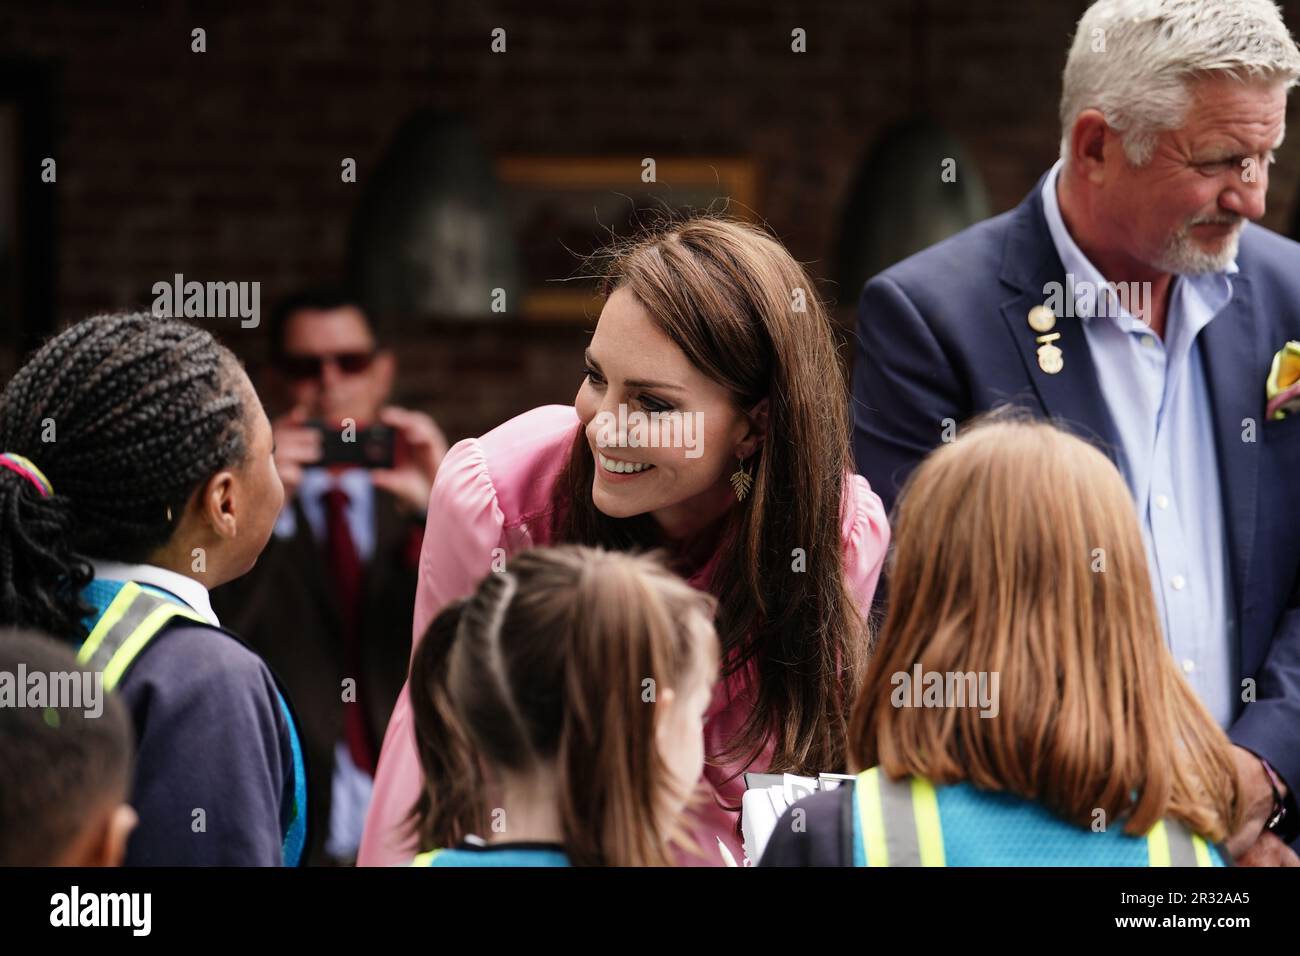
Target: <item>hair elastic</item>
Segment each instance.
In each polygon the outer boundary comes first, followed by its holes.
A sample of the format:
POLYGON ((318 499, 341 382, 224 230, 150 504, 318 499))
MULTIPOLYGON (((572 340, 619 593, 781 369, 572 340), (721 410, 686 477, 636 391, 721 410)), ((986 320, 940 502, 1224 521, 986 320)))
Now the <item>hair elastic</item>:
POLYGON ((33 484, 40 492, 43 497, 49 497, 53 492, 52 486, 42 471, 32 462, 27 458, 16 453, 6 452, 0 454, 0 467, 7 468, 21 475, 33 484))

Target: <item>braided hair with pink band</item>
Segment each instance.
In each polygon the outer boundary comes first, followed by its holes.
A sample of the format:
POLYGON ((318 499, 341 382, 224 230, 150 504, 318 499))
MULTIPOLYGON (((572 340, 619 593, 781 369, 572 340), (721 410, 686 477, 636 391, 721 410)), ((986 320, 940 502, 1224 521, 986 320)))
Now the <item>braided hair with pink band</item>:
POLYGON ((42 471, 29 459, 15 453, 5 452, 0 454, 0 467, 7 468, 23 476, 37 488, 42 497, 49 497, 53 492, 52 486, 42 471))
POLYGON ((187 500, 213 473, 243 462, 247 453, 244 377, 236 358, 206 331, 189 323, 142 313, 95 316, 63 330, 31 355, 0 393, 0 549, 0 626, 37 629, 71 640, 83 637, 87 613, 80 594, 92 577, 91 559, 140 563, 171 539, 187 500))

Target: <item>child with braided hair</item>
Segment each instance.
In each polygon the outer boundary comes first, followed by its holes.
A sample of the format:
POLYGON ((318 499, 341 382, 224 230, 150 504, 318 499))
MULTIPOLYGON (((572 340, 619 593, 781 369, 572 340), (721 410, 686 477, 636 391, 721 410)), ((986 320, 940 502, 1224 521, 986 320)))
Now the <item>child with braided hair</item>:
POLYGON ((265 663, 221 626, 209 603, 209 590, 250 570, 269 537, 284 495, 272 458, 271 426, 239 361, 207 332, 185 322, 137 313, 96 316, 53 337, 28 360, 0 395, 0 624, 45 630, 73 644, 83 665, 103 672, 105 687, 118 690, 132 716, 138 752, 131 801, 141 820, 127 848, 127 865, 297 865, 306 833, 305 777, 294 716, 265 663))

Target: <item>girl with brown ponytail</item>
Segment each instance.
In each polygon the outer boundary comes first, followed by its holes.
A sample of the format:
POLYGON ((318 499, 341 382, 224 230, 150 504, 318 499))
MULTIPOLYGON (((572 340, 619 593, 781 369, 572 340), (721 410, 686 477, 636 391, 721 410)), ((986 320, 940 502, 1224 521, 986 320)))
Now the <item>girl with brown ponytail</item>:
POLYGON ((677 822, 698 781, 703 763, 703 724, 717 670, 718 644, 713 626, 714 600, 673 575, 654 557, 570 546, 524 551, 504 571, 489 573, 470 597, 453 602, 437 616, 413 657, 410 696, 423 781, 414 824, 422 852, 415 865, 456 866, 655 865, 670 863, 669 844, 684 837, 677 822))

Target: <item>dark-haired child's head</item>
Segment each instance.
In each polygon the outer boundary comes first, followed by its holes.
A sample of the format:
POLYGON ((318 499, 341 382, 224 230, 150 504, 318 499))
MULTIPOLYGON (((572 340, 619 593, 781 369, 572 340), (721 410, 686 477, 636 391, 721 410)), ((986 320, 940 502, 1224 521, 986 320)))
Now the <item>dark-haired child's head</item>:
POLYGON ((121 863, 128 837, 136 822, 135 812, 127 805, 133 747, 130 720, 122 703, 80 666, 67 646, 46 636, 24 631, 0 631, 0 806, 0 866, 114 866, 121 863))
POLYGON ((718 667, 718 639, 712 623, 715 601, 670 572, 656 557, 566 546, 524 552, 512 558, 508 569, 488 574, 471 597, 448 606, 434 621, 416 652, 409 681, 417 744, 426 780, 414 821, 424 848, 451 846, 472 834, 516 841, 538 839, 539 831, 561 842, 575 865, 666 864, 671 841, 682 838, 678 820, 704 770, 703 725, 718 667))
POLYGON ((135 313, 98 316, 69 327, 34 353, 0 394, 0 451, 25 456, 48 478, 51 495, 10 468, 0 469, 0 623, 38 627, 65 638, 80 632, 77 590, 88 580, 88 559, 156 564, 192 576, 211 588, 248 571, 267 542, 284 497, 273 459, 270 425, 239 360, 206 331, 182 321, 135 313))

